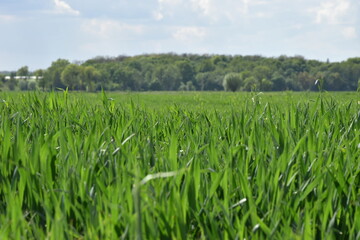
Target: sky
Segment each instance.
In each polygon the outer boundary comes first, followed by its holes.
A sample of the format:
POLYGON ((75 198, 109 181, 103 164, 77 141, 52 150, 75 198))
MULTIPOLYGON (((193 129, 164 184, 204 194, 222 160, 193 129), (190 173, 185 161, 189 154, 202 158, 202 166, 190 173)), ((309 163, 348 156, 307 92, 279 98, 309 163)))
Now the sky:
POLYGON ((0 0, 0 71, 7 70, 15 71, 23 66, 28 66, 30 70, 45 69, 54 61, 60 58, 73 62, 82 61, 99 56, 136 55, 154 53, 181 53, 241 55, 259 55, 270 57, 301 55, 308 59, 336 62, 352 57, 360 57, 360 0, 141 0, 0 0))

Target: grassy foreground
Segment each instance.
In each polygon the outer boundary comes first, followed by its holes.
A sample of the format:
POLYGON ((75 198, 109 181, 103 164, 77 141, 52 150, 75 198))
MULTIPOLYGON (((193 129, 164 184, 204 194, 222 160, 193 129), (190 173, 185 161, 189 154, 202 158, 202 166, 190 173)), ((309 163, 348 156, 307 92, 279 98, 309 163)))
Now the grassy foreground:
POLYGON ((360 239, 360 103, 360 96, 355 93, 270 93, 266 94, 224 93, 171 93, 133 94, 129 93, 95 94, 65 93, 0 93, 0 239, 231 239, 360 239))

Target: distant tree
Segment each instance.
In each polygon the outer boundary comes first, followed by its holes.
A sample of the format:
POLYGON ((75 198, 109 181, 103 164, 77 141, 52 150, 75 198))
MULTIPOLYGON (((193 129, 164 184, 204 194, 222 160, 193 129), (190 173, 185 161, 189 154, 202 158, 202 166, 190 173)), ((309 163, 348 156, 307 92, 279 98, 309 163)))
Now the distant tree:
POLYGON ((316 80, 316 77, 311 74, 307 72, 299 72, 296 77, 296 81, 299 83, 302 88, 302 90, 311 90, 313 87, 316 80))
MULTIPOLYGON (((67 86, 62 82, 61 77, 62 72, 66 67, 66 66, 70 64, 71 63, 67 60, 63 59, 59 59, 55 61, 54 61, 49 68, 45 71, 44 76, 44 80, 49 87, 54 89, 59 88, 64 88, 67 86)), ((44 85, 43 83, 42 86, 44 85)))
POLYGON ((84 88, 88 91, 94 91, 95 89, 96 83, 100 81, 101 79, 101 72, 92 66, 86 66, 81 68, 80 78, 81 80, 80 82, 83 84, 82 89, 84 89, 84 88))
POLYGON ((240 75, 243 80, 247 78, 252 76, 252 72, 248 70, 243 70, 245 71, 240 72, 240 75))
POLYGON ((288 77, 285 78, 286 86, 286 90, 301 91, 302 89, 302 88, 298 81, 296 81, 296 78, 292 76, 288 77))
MULTIPOLYGON (((164 71, 163 75, 164 79, 163 86, 164 84, 165 89, 170 90, 170 91, 177 90, 180 85, 181 79, 182 81, 182 76, 179 70, 175 65, 171 64, 172 65, 167 65, 167 66, 164 71)), ((194 76, 192 76, 192 77, 194 81, 194 76)))
POLYGON ((271 69, 267 66, 256 66, 253 70, 252 76, 254 76, 258 81, 262 81, 263 79, 270 80, 272 73, 271 69))
POLYGON ((39 69, 35 71, 34 72, 33 74, 37 79, 44 76, 44 70, 43 69, 39 69))
POLYGON ((215 66, 212 60, 211 62, 211 59, 205 59, 207 60, 202 61, 199 66, 198 72, 202 72, 201 73, 213 71, 215 70, 215 66))
POLYGON ((223 55, 215 55, 217 56, 213 56, 211 60, 212 60, 213 64, 218 68, 226 68, 227 65, 230 59, 227 56, 223 55))
POLYGON ((149 90, 154 91, 159 91, 164 90, 159 79, 157 77, 153 77, 151 81, 149 86, 149 90))
POLYGON ((96 69, 98 70, 100 74, 100 78, 97 81, 95 85, 95 91, 106 90, 107 90, 110 82, 110 76, 109 72, 108 72, 104 69, 96 69))
POLYGON ((36 77, 35 87, 35 89, 37 85, 38 86, 43 90, 45 90, 45 87, 47 87, 46 80, 44 78, 44 73, 45 71, 41 69, 37 69, 39 70, 34 71, 33 75, 36 77))
POLYGON ((29 71, 28 66, 24 66, 19 69, 18 70, 16 73, 17 76, 27 76, 29 75, 29 71))
POLYGON ((134 60, 130 62, 129 65, 130 67, 135 69, 139 71, 142 71, 142 66, 140 62, 136 60, 134 60))
POLYGON ((176 90, 179 88, 182 77, 178 68, 173 65, 161 65, 157 67, 156 67, 152 74, 151 87, 149 87, 153 90, 165 90, 169 91, 176 90))
POLYGON ((4 74, 0 74, 0 88, 2 88, 5 82, 5 75, 4 74))
POLYGON ((298 73, 301 72, 306 72, 307 70, 306 61, 303 56, 294 56, 296 57, 289 58, 286 62, 286 68, 292 69, 293 71, 298 73))
POLYGON ((81 85, 81 81, 80 77, 82 72, 81 66, 74 64, 70 64, 65 67, 61 74, 61 80, 63 84, 71 90, 81 90, 80 88, 82 84, 81 85))
POLYGON ((272 76, 271 80, 273 84, 272 90, 277 91, 282 91, 286 90, 286 82, 284 77, 279 72, 275 72, 272 76))
POLYGON ((37 86, 37 84, 35 80, 32 79, 28 81, 28 90, 32 91, 36 90, 37 86))
POLYGON ((183 91, 195 91, 196 89, 192 82, 190 81, 189 81, 186 83, 181 82, 180 86, 178 90, 183 91))
POLYGON ((360 58, 357 58, 352 60, 356 62, 354 63, 353 64, 351 71, 352 69, 352 77, 350 81, 351 81, 351 90, 356 90, 358 86, 358 82, 360 75, 360 58))
POLYGON ((223 84, 224 75, 222 73, 216 72, 205 72, 203 73, 198 73, 195 78, 198 86, 199 86, 199 89, 197 90, 206 91, 211 91, 218 90, 216 91, 222 90, 224 89, 223 84))
POLYGON ((347 90, 347 84, 338 72, 327 72, 325 76, 326 82, 324 82, 324 89, 332 91, 347 90))
POLYGON ((10 76, 10 80, 8 80, 7 85, 9 90, 13 91, 13 89, 14 91, 16 87, 18 82, 17 81, 15 78, 16 73, 15 72, 11 72, 10 76))
POLYGON ((272 82, 266 78, 263 78, 259 83, 259 90, 262 91, 271 91, 273 86, 273 82, 272 82))
POLYGON ((346 61, 352 64, 360 64, 360 57, 356 57, 354 58, 350 58, 346 61))
MULTIPOLYGON (((29 71, 28 66, 24 66, 20 68, 16 73, 17 76, 21 77, 25 77, 25 78, 29 75, 29 71)), ((20 79, 18 82, 19 87, 21 91, 25 91, 28 90, 28 84, 27 79, 20 79)))
POLYGON ((25 91, 28 90, 28 82, 26 80, 22 79, 20 80, 19 81, 19 87, 21 91, 25 91))
POLYGON ((251 77, 247 77, 244 81, 244 87, 243 89, 247 91, 257 91, 259 87, 259 81, 253 76, 249 76, 251 77))
POLYGON ((116 70, 113 75, 114 83, 116 83, 118 86, 116 90, 129 90, 136 91, 140 90, 140 87, 141 75, 139 71, 133 68, 127 66, 127 67, 116 70))
POLYGON ((242 81, 241 75, 237 73, 230 73, 226 75, 225 76, 223 82, 224 89, 227 91, 231 91, 235 92, 235 91, 239 90, 242 85, 243 82, 242 81))
POLYGON ((43 91, 50 86, 50 82, 48 80, 45 76, 46 76, 46 71, 42 72, 44 73, 43 76, 37 79, 38 83, 38 85, 43 91))
POLYGON ((184 84, 185 83, 189 81, 193 81, 195 76, 195 72, 193 66, 189 63, 191 62, 187 61, 183 60, 185 61, 180 61, 176 63, 177 66, 179 70, 181 76, 181 80, 184 84))

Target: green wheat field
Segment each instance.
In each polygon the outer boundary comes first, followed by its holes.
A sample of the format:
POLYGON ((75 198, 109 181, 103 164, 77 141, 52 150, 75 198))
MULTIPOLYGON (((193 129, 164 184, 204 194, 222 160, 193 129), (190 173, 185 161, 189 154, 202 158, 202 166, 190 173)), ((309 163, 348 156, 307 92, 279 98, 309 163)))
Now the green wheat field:
POLYGON ((56 92, 0 93, 0 239, 360 239, 360 93, 295 93, 291 92, 271 93, 201 93, 197 92, 187 93, 76 93, 64 91, 56 92))

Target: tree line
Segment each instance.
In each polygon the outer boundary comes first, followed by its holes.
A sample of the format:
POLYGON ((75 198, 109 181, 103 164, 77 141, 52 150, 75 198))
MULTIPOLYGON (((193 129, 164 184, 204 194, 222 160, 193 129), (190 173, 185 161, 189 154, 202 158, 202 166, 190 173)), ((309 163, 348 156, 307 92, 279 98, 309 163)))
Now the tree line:
POLYGON ((72 63, 65 59, 59 59, 53 62, 49 68, 30 72, 26 65, 15 72, 10 73, 10 79, 3 74, 0 75, 0 88, 8 90, 50 90, 65 89, 81 91, 98 91, 102 89, 109 91, 218 91, 224 90, 233 91, 281 91, 285 90, 302 91, 315 91, 319 90, 338 91, 351 91, 358 90, 360 83, 360 58, 353 58, 340 62, 325 62, 314 60, 308 60, 301 56, 282 56, 274 58, 259 56, 244 56, 179 54, 150 54, 136 56, 98 57, 79 63, 72 63), (27 76, 29 75, 38 76, 34 79, 16 79, 15 76, 27 76))

